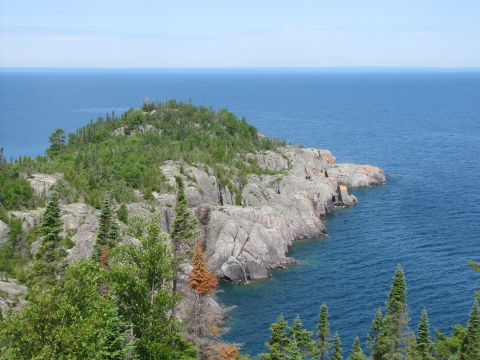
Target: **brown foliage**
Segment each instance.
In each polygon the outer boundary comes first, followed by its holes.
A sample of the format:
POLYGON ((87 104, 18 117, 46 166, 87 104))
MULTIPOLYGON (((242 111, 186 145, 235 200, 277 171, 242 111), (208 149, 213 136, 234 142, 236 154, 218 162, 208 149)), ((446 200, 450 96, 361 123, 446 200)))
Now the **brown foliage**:
POLYGON ((103 245, 101 249, 100 264, 101 267, 107 269, 109 268, 109 249, 107 245, 103 245))
POLYGON ((197 243, 194 248, 193 257, 192 259, 193 271, 192 273, 188 275, 190 280, 189 287, 196 291, 201 295, 209 294, 213 294, 218 285, 218 281, 214 273, 210 270, 208 265, 206 262, 206 258, 204 253, 199 243, 197 243))
POLYGON ((209 204, 202 204, 197 207, 195 214, 197 218, 202 225, 207 225, 209 222, 211 218, 211 208, 209 204))
POLYGON ((239 355, 237 347, 235 343, 230 345, 222 343, 218 343, 217 345, 209 347, 207 350, 206 357, 209 360, 233 360, 238 359, 239 355))
POLYGON ((218 336, 220 334, 220 330, 221 330, 218 326, 214 325, 213 325, 211 329, 211 332, 212 336, 218 336))

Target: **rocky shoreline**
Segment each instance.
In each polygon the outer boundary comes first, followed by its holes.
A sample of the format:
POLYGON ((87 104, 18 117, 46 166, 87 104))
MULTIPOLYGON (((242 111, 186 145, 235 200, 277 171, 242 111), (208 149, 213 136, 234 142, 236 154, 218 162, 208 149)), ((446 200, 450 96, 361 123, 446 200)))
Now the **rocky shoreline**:
MULTIPOLYGON (((184 177, 189 205, 193 210, 201 208, 209 213, 201 222, 209 265, 217 274, 225 279, 237 282, 244 282, 268 278, 270 270, 294 264, 296 260, 288 257, 288 250, 294 241, 309 239, 318 239, 328 234, 321 217, 334 211, 336 206, 350 207, 357 203, 355 196, 348 194, 348 189, 381 185, 386 182, 384 172, 379 168, 367 165, 338 164, 330 151, 289 146, 285 148, 248 155, 256 158, 260 167, 267 172, 276 174, 249 175, 247 184, 242 189, 240 206, 235 205, 237 196, 226 187, 221 187, 209 167, 193 167, 170 161, 160 167, 164 175, 174 187, 174 175, 179 174, 184 177)), ((68 251, 70 261, 88 257, 92 249, 97 232, 99 210, 82 203, 62 205, 63 235, 69 235, 75 245, 68 251)), ((175 194, 154 194, 155 201, 145 201, 141 193, 137 192, 138 202, 127 205, 128 212, 150 217, 153 212, 160 212, 163 229, 168 231, 174 215, 175 194)), ((35 190, 40 193, 61 178, 61 174, 51 175, 35 174, 30 181, 35 190)), ((37 224, 43 209, 10 212, 14 216, 24 219, 24 229, 37 224)), ((8 232, 0 221, 0 246, 6 241, 8 232)), ((32 251, 36 250, 37 243, 32 243, 32 251)))

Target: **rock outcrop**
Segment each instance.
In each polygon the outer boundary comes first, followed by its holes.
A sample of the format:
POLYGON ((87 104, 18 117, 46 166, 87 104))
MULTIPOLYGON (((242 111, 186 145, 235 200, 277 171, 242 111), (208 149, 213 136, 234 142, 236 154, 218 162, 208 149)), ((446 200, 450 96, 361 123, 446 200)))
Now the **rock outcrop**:
MULTIPOLYGON (((249 175, 246 184, 237 187, 242 193, 238 194, 227 187, 222 187, 210 168, 203 166, 194 167, 169 161, 160 168, 171 186, 175 186, 174 176, 178 174, 184 177, 189 205, 192 209, 208 206, 208 217, 201 225, 204 235, 206 253, 210 267, 220 276, 238 282, 268 278, 270 269, 280 268, 295 263, 295 259, 287 257, 289 248, 295 240, 318 239, 328 234, 321 217, 334 211, 335 206, 350 207, 357 203, 355 196, 347 194, 349 188, 377 186, 385 183, 385 173, 380 169, 369 165, 337 164, 334 156, 327 150, 286 147, 279 150, 247 155, 266 172, 261 175, 249 175), (235 205, 239 198, 241 194, 241 206, 235 205)), ((69 234, 75 245, 68 251, 70 262, 87 257, 91 252, 97 232, 99 211, 85 204, 62 205, 63 234, 69 234)), ((148 216, 155 212, 159 213, 163 229, 170 232, 170 225, 174 218, 175 194, 153 194, 156 201, 147 204, 143 199, 143 195, 138 193, 139 202, 127 205, 128 212, 148 216)), ((26 220, 23 226, 28 227, 38 223, 42 209, 11 213, 26 220)), ((6 237, 5 227, 0 224, 0 245, 6 237)), ((47 178, 36 175, 37 183, 47 184, 47 178)), ((45 191, 44 187, 37 186, 36 191, 45 191)), ((54 176, 51 181, 60 177, 54 176)))
MULTIPOLYGON (((328 233, 320 217, 333 212, 336 206, 349 207, 357 203, 356 197, 348 194, 348 188, 380 185, 385 183, 385 173, 380 169, 369 165, 338 164, 330 152, 325 150, 288 147, 277 152, 272 151, 256 154, 250 154, 266 172, 277 172, 277 175, 250 175, 241 193, 242 206, 235 206, 236 194, 231 192, 227 187, 222 188, 215 177, 210 175, 212 169, 183 166, 187 186, 186 191, 192 209, 203 203, 212 205, 210 221, 203 226, 206 244, 206 251, 210 267, 226 279, 242 282, 270 277, 269 270, 296 263, 294 259, 287 257, 289 247, 297 240, 321 238, 328 233)), ((173 174, 179 174, 179 165, 171 162, 162 167, 163 175, 174 185, 173 174)))
POLYGON ((21 307, 26 301, 21 299, 22 295, 27 291, 27 287, 22 285, 18 285, 15 280, 11 280, 10 282, 0 281, 0 309, 1 313, 5 316, 8 308, 14 308, 21 307))
POLYGON ((2 221, 0 219, 0 246, 3 246, 7 240, 8 239, 9 229, 7 225, 2 221))

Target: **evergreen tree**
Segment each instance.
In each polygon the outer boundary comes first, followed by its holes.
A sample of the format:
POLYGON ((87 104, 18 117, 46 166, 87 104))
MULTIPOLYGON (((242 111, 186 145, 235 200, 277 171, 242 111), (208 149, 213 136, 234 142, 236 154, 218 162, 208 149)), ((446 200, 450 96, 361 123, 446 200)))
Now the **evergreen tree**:
POLYGON ((420 360, 431 360, 432 358, 431 351, 432 353, 432 343, 430 337, 429 328, 428 315, 426 309, 423 309, 420 321, 418 328, 418 335, 416 338, 416 345, 415 347, 420 356, 420 360))
POLYGON ((286 331, 288 324, 284 319, 282 313, 278 318, 276 322, 271 325, 269 329, 271 334, 271 340, 264 345, 271 351, 267 353, 258 354, 262 359, 271 360, 286 360, 287 348, 290 340, 286 331))
POLYGON ((333 348, 332 355, 330 358, 330 360, 343 360, 341 344, 340 338, 337 332, 336 331, 333 340, 333 348))
POLYGON ((67 254, 60 246, 60 235, 62 222, 61 217, 61 212, 58 192, 53 191, 50 196, 45 211, 42 215, 40 225, 40 231, 42 235, 39 247, 35 255, 34 262, 32 268, 32 280, 54 284, 61 271, 60 261, 67 254))
POLYGON ((181 243, 191 241, 200 234, 198 227, 198 220, 188 208, 188 201, 186 196, 184 183, 182 177, 177 175, 175 178, 177 185, 177 201, 175 211, 175 218, 173 224, 172 223, 171 237, 177 249, 181 243))
POLYGON ((365 355, 363 353, 358 337, 356 337, 352 348, 351 354, 348 359, 349 360, 365 360, 367 359, 365 355))
POLYGON ((376 358, 402 359, 406 349, 408 339, 407 332, 407 328, 409 320, 408 315, 408 310, 406 302, 406 293, 407 295, 405 276, 402 268, 399 264, 394 275, 393 281, 386 305, 386 314, 379 334, 377 338, 377 345, 374 351, 376 358))
POLYGON ((109 238, 110 226, 112 211, 111 213, 110 202, 107 196, 103 202, 100 214, 99 221, 99 225, 97 233, 96 242, 93 249, 92 254, 92 258, 99 262, 103 246, 109 246, 110 239, 109 238))
POLYGON ((302 354, 298 346, 298 343, 294 335, 292 338, 290 338, 288 343, 286 347, 286 359, 289 360, 302 360, 303 358, 302 354))
MULTIPOLYGON (((198 228, 198 221, 197 219, 188 208, 188 201, 185 192, 185 188, 183 180, 181 176, 177 175, 175 178, 177 185, 177 199, 175 211, 175 218, 172 225, 172 229, 170 235, 174 245, 177 262, 181 261, 182 245, 190 242, 201 233, 198 228)), ((172 285, 173 292, 177 292, 177 279, 175 278, 172 285)), ((177 273, 178 271, 178 263, 173 265, 177 273)), ((172 310, 175 314, 175 309, 172 310)))
POLYGON ((62 128, 58 128, 49 136, 49 141, 51 145, 47 152, 50 156, 58 155, 60 152, 65 146, 65 140, 66 136, 65 134, 65 130, 61 129, 62 128))
POLYGON ((315 342, 311 338, 313 333, 302 328, 302 323, 298 314, 294 321, 294 325, 289 330, 289 335, 291 339, 295 338, 296 345, 300 351, 301 355, 305 358, 314 353, 315 347, 315 342))
POLYGON ((330 334, 328 318, 328 310, 327 306, 324 302, 321 306, 318 317, 319 321, 317 327, 317 342, 316 346, 319 354, 318 357, 319 360, 324 360, 326 354, 328 354, 328 350, 331 346, 330 339, 330 334))
POLYGON ((117 222, 113 219, 111 219, 110 222, 110 226, 108 234, 108 246, 110 249, 114 247, 116 244, 118 240, 119 234, 119 228, 117 222))
POLYGON ((388 349, 385 349, 384 342, 384 338, 381 337, 381 332, 383 324, 383 317, 381 309, 379 308, 376 313, 373 321, 372 322, 372 332, 367 335, 369 339, 367 342, 367 347, 371 349, 371 356, 372 360, 382 360, 382 355, 388 351, 388 349))
POLYGON ((476 360, 480 359, 480 317, 478 309, 478 302, 479 301, 475 300, 468 320, 466 332, 462 340, 459 357, 460 360, 476 360))
POLYGON ((189 287, 196 291, 200 295, 213 294, 218 285, 218 281, 214 273, 209 269, 204 252, 202 250, 201 246, 198 242, 194 248, 192 263, 193 267, 192 273, 188 275, 190 280, 189 287))

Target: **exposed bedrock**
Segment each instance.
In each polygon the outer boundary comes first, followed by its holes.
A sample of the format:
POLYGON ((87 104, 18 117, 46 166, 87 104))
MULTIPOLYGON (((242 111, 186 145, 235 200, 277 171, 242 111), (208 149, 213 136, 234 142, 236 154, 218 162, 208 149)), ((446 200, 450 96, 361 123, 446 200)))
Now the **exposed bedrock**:
MULTIPOLYGON (((272 151, 248 155, 257 159, 259 166, 272 175, 249 175, 246 184, 237 187, 241 192, 241 206, 235 206, 240 197, 227 187, 222 187, 210 168, 203 166, 195 167, 183 165, 182 175, 184 177, 189 206, 194 210, 205 203, 209 205, 208 217, 200 221, 204 236, 206 253, 210 267, 220 276, 238 282, 268 278, 270 270, 295 263, 295 259, 287 257, 289 248, 295 240, 318 239, 328 234, 321 217, 334 211, 335 206, 349 207, 357 203, 355 196, 347 194, 349 188, 381 185, 385 183, 385 173, 380 169, 369 165, 339 164, 328 150, 287 147, 276 152, 272 151)), ((69 234, 75 246, 68 250, 70 262, 90 255, 96 237, 99 211, 88 205, 79 203, 62 206, 63 235, 69 234)), ((161 226, 168 232, 173 219, 176 198, 175 194, 153 194, 156 201, 152 204, 144 201, 141 193, 137 191, 138 202, 127 205, 128 212, 150 217, 153 212, 160 213, 161 226)), ((10 213, 24 219, 24 230, 39 223, 39 217, 43 209, 10 213)), ((170 184, 175 187, 174 175, 180 174, 180 164, 170 161, 160 168, 170 184)), ((38 191, 46 191, 47 178, 36 174, 38 191)), ((0 244, 6 241, 9 232, 5 224, 0 223, 0 244)), ((60 175, 56 175, 48 180, 55 181, 60 175)), ((31 245, 34 252, 37 244, 31 245)), ((114 212, 117 205, 113 204, 114 212)))

